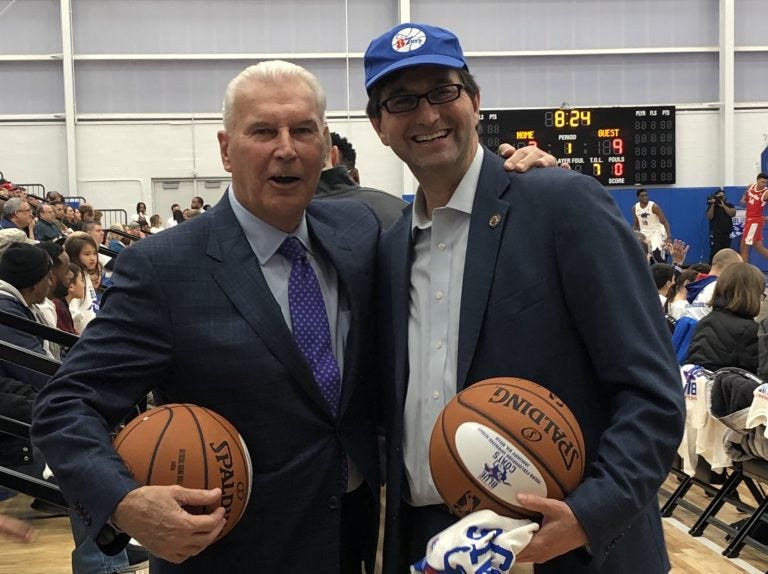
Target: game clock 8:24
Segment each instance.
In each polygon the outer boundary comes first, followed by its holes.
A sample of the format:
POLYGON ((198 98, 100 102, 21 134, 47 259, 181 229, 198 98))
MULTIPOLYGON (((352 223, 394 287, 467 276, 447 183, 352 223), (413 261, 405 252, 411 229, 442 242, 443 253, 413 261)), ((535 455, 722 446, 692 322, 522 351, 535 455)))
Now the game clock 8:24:
POLYGON ((675 183, 675 106, 645 106, 635 107, 502 110, 482 110, 478 128, 481 141, 494 152, 504 142, 519 148, 529 145, 536 145, 556 157, 559 163, 566 163, 575 171, 593 176, 604 185, 647 185, 670 184, 675 183))

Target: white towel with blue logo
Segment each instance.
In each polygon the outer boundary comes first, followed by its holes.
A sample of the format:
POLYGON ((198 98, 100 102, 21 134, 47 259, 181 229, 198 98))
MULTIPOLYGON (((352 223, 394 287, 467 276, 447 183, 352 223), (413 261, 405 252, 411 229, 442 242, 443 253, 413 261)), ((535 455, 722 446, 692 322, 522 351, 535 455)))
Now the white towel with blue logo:
POLYGON ((540 528, 538 524, 526 519, 514 519, 501 516, 490 510, 481 510, 470 514, 432 538, 428 543, 426 557, 411 566, 411 574, 508 574, 515 563, 517 554, 527 546, 535 533, 540 528))

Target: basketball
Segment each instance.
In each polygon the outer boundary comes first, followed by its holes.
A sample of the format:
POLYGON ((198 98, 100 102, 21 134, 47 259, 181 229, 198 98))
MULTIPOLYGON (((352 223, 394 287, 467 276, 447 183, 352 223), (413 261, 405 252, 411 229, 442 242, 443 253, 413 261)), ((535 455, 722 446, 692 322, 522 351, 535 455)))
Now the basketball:
POLYGON ((454 514, 462 516, 480 509, 490 509, 506 517, 537 519, 538 514, 516 506, 517 493, 527 493, 561 500, 581 482, 584 470, 584 441, 579 424, 570 409, 548 389, 525 379, 504 377, 490 379, 474 384, 460 392, 444 407, 433 428, 429 452, 430 470, 438 492, 454 514))
POLYGON ((220 486, 222 493, 221 504, 225 509, 226 524, 219 538, 229 533, 243 516, 251 491, 252 471, 249 453, 243 440, 235 428, 225 419, 211 410, 191 404, 166 404, 152 409, 136 417, 119 432, 114 441, 114 446, 134 479, 144 485, 177 485, 193 489, 211 489, 220 486))

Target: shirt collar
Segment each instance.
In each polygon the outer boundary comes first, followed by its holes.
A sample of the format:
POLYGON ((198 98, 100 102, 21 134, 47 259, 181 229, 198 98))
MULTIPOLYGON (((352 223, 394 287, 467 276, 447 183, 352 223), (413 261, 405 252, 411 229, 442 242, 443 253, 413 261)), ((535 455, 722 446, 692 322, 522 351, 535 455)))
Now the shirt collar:
MULTIPOLYGON (((465 213, 469 215, 472 211, 472 207, 481 170, 484 152, 483 146, 477 145, 475 156, 446 206, 438 209, 451 209, 465 213)), ((419 187, 414 198, 412 210, 412 235, 415 236, 416 229, 429 229, 432 225, 432 219, 426 215, 426 201, 423 190, 419 187)))
POLYGON ((228 196, 234 214, 259 262, 263 266, 270 260, 289 235, 297 237, 306 249, 311 253, 308 229, 306 221, 306 211, 303 215, 297 228, 290 234, 276 228, 257 217, 247 210, 237 199, 233 190, 233 185, 229 185, 228 196))

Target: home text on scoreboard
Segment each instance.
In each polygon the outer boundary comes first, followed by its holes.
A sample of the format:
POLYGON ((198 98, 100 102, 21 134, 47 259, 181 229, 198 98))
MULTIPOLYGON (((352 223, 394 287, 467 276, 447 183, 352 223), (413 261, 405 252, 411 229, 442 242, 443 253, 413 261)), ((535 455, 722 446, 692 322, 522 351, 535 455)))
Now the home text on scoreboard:
POLYGON ((603 185, 650 185, 671 184, 675 182, 675 106, 646 106, 642 107, 599 107, 558 109, 482 110, 478 128, 482 142, 494 152, 502 142, 519 148, 529 145, 536 145, 556 157, 559 163, 568 163, 573 170, 596 177, 603 185))

